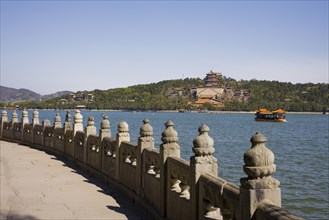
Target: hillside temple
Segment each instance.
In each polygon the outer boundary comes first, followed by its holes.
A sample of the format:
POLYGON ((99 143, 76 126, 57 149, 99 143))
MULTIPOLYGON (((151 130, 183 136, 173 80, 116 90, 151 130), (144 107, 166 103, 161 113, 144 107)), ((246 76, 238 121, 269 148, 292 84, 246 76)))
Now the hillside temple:
POLYGON ((222 81, 223 77, 222 73, 213 72, 211 69, 210 72, 206 74, 206 76, 204 79, 204 86, 193 88, 191 90, 194 100, 188 101, 188 105, 198 108, 207 103, 217 108, 224 107, 224 99, 228 98, 232 100, 236 100, 240 102, 246 102, 250 96, 249 92, 245 90, 234 92, 231 87, 225 87, 225 85, 221 85, 220 81, 222 81))
POLYGON ((214 106, 215 107, 223 107, 224 103, 219 100, 222 95, 224 92, 224 88, 219 86, 219 79, 223 76, 221 75, 223 74, 214 72, 211 70, 210 72, 206 74, 206 76, 204 80, 205 82, 205 86, 201 87, 193 88, 192 91, 191 91, 195 99, 195 101, 189 101, 188 104, 194 107, 200 107, 206 103, 208 103, 214 106))

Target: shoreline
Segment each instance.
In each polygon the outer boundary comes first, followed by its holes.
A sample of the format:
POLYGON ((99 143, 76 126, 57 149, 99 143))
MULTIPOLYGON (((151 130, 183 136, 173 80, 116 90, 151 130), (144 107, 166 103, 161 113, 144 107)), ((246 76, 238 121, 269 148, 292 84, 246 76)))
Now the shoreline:
MULTIPOLYGON (((145 110, 141 111, 137 110, 124 110, 104 109, 99 109, 101 110, 94 109, 88 110, 90 109, 80 109, 78 110, 84 111, 113 112, 155 112, 174 113, 194 113, 213 114, 254 114, 257 112, 255 111, 206 111, 202 112, 196 111, 191 111, 181 112, 178 110, 145 110)), ((303 114, 322 115, 329 115, 328 113, 324 114, 322 113, 324 112, 299 112, 287 111, 286 114, 303 114)), ((36 110, 46 111, 74 111, 78 109, 38 109, 36 110)), ((6 110, 6 109, 0 108, 0 111, 6 110)), ((30 111, 32 111, 36 109, 26 109, 30 111)), ((12 109, 7 109, 9 110, 14 110, 12 109)))
MULTIPOLYGON (((255 111, 210 111, 207 113, 216 114, 254 114, 257 112, 255 111)), ((323 115, 323 113, 321 112, 290 112, 288 111, 284 114, 310 114, 319 115, 323 115)))

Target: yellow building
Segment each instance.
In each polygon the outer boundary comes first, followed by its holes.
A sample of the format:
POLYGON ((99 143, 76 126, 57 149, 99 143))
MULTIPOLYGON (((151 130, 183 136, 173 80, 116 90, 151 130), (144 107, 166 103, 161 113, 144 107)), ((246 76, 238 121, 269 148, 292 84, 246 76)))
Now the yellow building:
POLYGON ((206 74, 205 80, 205 85, 206 86, 202 87, 193 88, 192 91, 191 91, 194 97, 195 101, 189 101, 188 104, 194 107, 199 107, 206 103, 208 103, 214 106, 215 107, 222 107, 225 105, 219 99, 221 98, 224 92, 224 88, 220 87, 219 88, 218 80, 219 76, 223 75, 219 73, 213 73, 215 72, 211 71, 210 72, 206 74))
POLYGON ((221 108, 219 107, 224 107, 224 104, 221 102, 217 100, 213 99, 201 98, 203 99, 199 99, 195 101, 189 101, 187 104, 194 107, 200 107, 205 104, 208 103, 214 106, 214 107, 221 108))
POLYGON ((222 75, 221 73, 216 73, 211 70, 210 71, 210 72, 206 74, 206 76, 204 80, 205 82, 205 86, 208 87, 218 87, 219 85, 219 77, 223 76, 222 75))

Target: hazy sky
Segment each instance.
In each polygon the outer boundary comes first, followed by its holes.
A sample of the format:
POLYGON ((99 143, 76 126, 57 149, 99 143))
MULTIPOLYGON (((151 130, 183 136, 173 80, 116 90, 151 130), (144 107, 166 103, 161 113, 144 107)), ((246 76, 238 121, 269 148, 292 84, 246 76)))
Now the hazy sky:
POLYGON ((71 91, 115 88, 189 77, 203 78, 210 69, 238 80, 243 79, 275 80, 295 83, 320 82, 328 83, 328 1, 169 1, 5 1, 1 0, 1 85, 16 88, 26 88, 42 94, 47 94, 63 90, 71 91))

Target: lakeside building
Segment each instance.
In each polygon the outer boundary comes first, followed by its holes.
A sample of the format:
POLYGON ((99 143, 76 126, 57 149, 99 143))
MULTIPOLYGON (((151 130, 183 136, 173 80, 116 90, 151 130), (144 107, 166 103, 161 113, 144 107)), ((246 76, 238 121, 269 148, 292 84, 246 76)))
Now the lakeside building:
POLYGON ((205 86, 208 87, 218 87, 219 85, 219 78, 223 77, 221 73, 216 73, 211 70, 210 71, 210 72, 206 74, 206 76, 204 80, 205 82, 205 86))
POLYGON ((234 93, 233 99, 238 101, 240 102, 244 102, 248 101, 248 100, 250 97, 250 93, 246 90, 241 90, 239 91, 234 93))
POLYGON ((216 73, 211 70, 210 72, 206 74, 206 76, 204 80, 205 84, 203 87, 196 87, 191 89, 191 92, 194 99, 193 101, 188 101, 188 105, 195 107, 200 107, 205 104, 208 103, 214 106, 215 107, 224 107, 224 103, 220 100, 224 92, 224 88, 219 86, 219 80, 222 76, 222 74, 220 73, 216 73))
POLYGON ((209 98, 211 99, 203 98, 201 99, 199 99, 195 101, 188 101, 188 105, 192 106, 197 108, 200 107, 205 104, 208 103, 214 106, 214 107, 221 108, 219 107, 224 107, 224 103, 223 103, 220 101, 215 99, 209 98))

